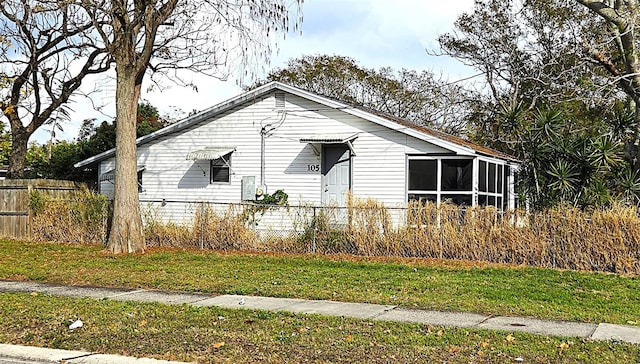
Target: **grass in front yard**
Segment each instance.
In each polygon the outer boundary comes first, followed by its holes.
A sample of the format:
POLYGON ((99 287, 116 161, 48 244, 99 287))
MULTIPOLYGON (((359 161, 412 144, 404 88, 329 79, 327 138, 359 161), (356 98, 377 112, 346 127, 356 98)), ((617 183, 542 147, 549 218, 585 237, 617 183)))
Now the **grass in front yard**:
POLYGON ((69 284, 179 290, 219 294, 237 294, 393 304, 403 307, 476 312, 488 314, 530 316, 549 319, 640 325, 640 282, 637 277, 624 277, 619 275, 501 266, 478 263, 424 260, 375 259, 341 256, 283 255, 228 253, 180 250, 152 250, 143 255, 110 256, 103 254, 99 246, 88 246, 21 242, 0 240, 0 280, 30 280, 69 284))
POLYGON ((2 293, 0 299, 0 342, 136 356, 148 356, 163 359, 208 363, 231 362, 348 362, 386 363, 391 362, 512 363, 521 357, 525 363, 634 363, 640 359, 640 346, 608 342, 599 342, 516 333, 460 329, 448 329, 417 324, 379 322, 288 313, 214 308, 200 308, 184 305, 176 306, 47 296, 42 294, 2 293), (78 318, 85 322, 82 328, 74 330, 68 328, 70 321, 78 318))

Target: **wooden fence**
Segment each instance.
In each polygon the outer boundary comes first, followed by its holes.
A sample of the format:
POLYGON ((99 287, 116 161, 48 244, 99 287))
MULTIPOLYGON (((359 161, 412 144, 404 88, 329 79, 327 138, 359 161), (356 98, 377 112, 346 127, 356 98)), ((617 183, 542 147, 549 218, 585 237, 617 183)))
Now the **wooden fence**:
POLYGON ((79 182, 43 179, 9 179, 5 180, 0 180, 0 238, 22 239, 31 240, 31 225, 33 214, 29 206, 31 191, 37 191, 51 197, 58 199, 70 198, 74 192, 87 188, 85 184, 79 182))

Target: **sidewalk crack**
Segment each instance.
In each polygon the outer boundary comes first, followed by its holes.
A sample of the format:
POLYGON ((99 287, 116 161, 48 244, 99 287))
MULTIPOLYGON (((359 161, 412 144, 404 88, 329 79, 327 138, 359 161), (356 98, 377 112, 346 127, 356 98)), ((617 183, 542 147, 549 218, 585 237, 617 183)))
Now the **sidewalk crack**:
POLYGON ((477 326, 481 325, 486 322, 490 319, 497 317, 499 316, 492 315, 488 315, 487 317, 478 323, 473 326, 477 326))
POLYGON ((64 358, 60 360, 60 363, 63 364, 67 363, 67 361, 69 361, 84 358, 96 355, 100 355, 102 353, 89 353, 85 354, 72 357, 64 358))
POLYGON ((596 332, 600 325, 600 323, 597 323, 593 329, 591 331, 586 337, 586 339, 591 339, 593 336, 595 332, 596 332))
POLYGON ((391 311, 392 311, 399 307, 397 306, 393 306, 386 308, 381 312, 374 315, 369 318, 370 319, 375 319, 391 311))

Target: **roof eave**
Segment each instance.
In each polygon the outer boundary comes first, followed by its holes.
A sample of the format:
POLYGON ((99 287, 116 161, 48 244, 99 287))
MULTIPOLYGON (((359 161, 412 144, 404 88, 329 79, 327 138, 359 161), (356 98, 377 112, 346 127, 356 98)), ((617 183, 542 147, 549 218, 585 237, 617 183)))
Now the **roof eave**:
MULTIPOLYGON (((483 155, 481 151, 419 131, 366 111, 339 101, 330 99, 320 95, 285 84, 274 81, 260 87, 227 100, 197 114, 186 118, 176 123, 137 139, 135 145, 141 145, 186 128, 215 116, 228 110, 260 97, 276 89, 334 108, 393 130, 419 139, 451 151, 458 155, 469 156, 483 155)), ((115 148, 79 162, 73 166, 77 168, 101 161, 115 155, 115 148)), ((497 155, 490 155, 490 157, 506 160, 511 159, 497 155)))
MULTIPOLYGON (((284 84, 276 82, 272 82, 222 102, 208 109, 163 128, 149 134, 136 139, 136 145, 141 145, 178 131, 205 120, 213 116, 261 96, 284 84)), ((109 150, 74 164, 74 168, 78 168, 102 161, 115 155, 115 148, 109 150)))
POLYGON ((320 95, 277 82, 276 81, 274 86, 282 90, 293 94, 330 107, 338 108, 347 113, 372 122, 396 131, 401 132, 436 145, 454 152, 461 155, 477 155, 477 151, 445 140, 440 139, 434 136, 430 136, 415 130, 409 129, 401 125, 394 122, 344 103, 326 98, 320 95))

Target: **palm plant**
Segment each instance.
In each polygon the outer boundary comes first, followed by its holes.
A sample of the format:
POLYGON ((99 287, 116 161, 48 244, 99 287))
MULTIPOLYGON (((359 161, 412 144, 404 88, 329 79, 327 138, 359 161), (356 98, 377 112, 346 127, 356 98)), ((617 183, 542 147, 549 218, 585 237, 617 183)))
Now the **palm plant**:
POLYGON ((617 191, 618 195, 625 203, 632 204, 636 204, 640 203, 640 175, 637 170, 633 170, 630 168, 624 168, 618 175, 615 181, 615 188, 617 191))
POLYGON ((610 135, 602 135, 593 142, 593 148, 591 153, 589 156, 590 163, 599 171, 610 171, 621 165, 624 159, 622 153, 623 146, 620 142, 616 140, 610 135))
POLYGON ((565 160, 559 160, 551 164, 550 168, 546 171, 547 175, 551 177, 548 185, 552 192, 558 193, 561 200, 567 200, 574 196, 574 194, 577 190, 577 185, 579 181, 579 174, 574 166, 570 164, 565 160))

